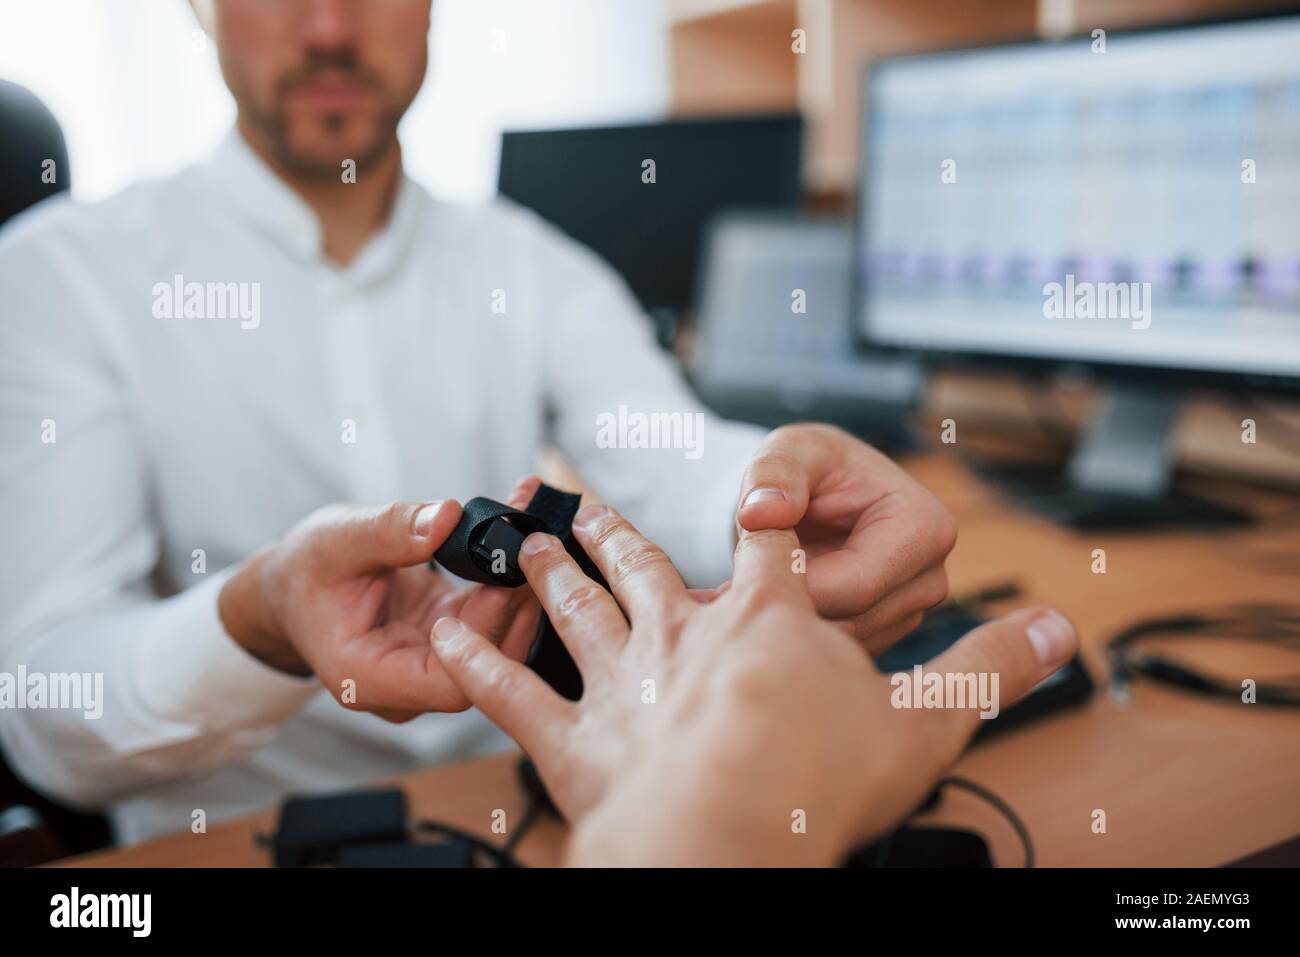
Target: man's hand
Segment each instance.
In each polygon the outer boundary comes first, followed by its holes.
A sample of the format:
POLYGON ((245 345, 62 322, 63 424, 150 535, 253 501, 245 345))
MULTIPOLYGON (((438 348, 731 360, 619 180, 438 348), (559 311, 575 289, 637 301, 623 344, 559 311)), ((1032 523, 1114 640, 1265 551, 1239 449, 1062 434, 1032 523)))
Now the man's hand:
POLYGON ((925 610, 947 597, 947 578, 942 564, 956 541, 956 523, 939 500, 880 452, 841 430, 827 425, 799 424, 773 430, 747 470, 742 485, 737 524, 744 530, 793 528, 806 552, 808 585, 817 610, 823 617, 836 621, 874 655, 882 651, 918 626, 925 610))
MULTIPOLYGON (((789 529, 741 533, 732 585, 707 604, 692 597, 664 554, 609 508, 593 505, 579 513, 575 534, 610 584, 612 595, 586 577, 555 538, 531 535, 521 551, 521 566, 584 676, 583 699, 569 703, 462 620, 442 618, 434 626, 433 644, 451 680, 531 755, 552 797, 574 827, 567 860, 586 865, 830 864, 912 812, 963 748, 980 722, 976 708, 912 710, 893 707, 893 686, 843 630, 818 618, 805 575, 792 572, 789 555, 800 542, 789 529), (800 812, 807 824, 802 832, 791 826, 800 812)), ((1003 709, 1070 658, 1077 644, 1072 627, 1057 613, 1033 608, 977 629, 927 666, 933 672, 997 673, 1003 709)))
MULTIPOLYGON (((246 561, 224 586, 217 606, 224 626, 233 639, 261 661, 289 673, 315 676, 345 707, 373 712, 396 723, 429 711, 461 711, 470 705, 448 678, 429 646, 428 635, 434 621, 445 615, 459 615, 492 640, 513 660, 523 660, 535 634, 540 609, 528 588, 458 587, 425 565, 459 522, 462 507, 453 500, 369 508, 331 506, 313 513, 283 538, 246 561)), ((506 503, 521 508, 536 490, 538 479, 522 480, 506 503)))

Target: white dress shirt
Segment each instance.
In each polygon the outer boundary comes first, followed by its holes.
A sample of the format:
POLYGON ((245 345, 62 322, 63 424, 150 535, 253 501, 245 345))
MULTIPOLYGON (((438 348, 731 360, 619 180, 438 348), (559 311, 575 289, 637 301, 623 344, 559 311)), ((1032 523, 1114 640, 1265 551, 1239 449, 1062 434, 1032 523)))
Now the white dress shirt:
POLYGON ((233 132, 211 159, 167 180, 144 183, 93 207, 54 199, 0 231, 0 461, 0 672, 103 674, 102 717, 55 709, 0 709, 0 741, 11 767, 37 787, 81 807, 111 807, 122 840, 188 827, 197 808, 211 821, 274 803, 287 792, 339 788, 504 745, 504 738, 476 713, 427 715, 402 726, 341 708, 314 680, 289 677, 251 658, 224 633, 216 611, 217 592, 235 564, 326 503, 504 496, 519 477, 535 469, 539 446, 554 441, 595 489, 665 547, 691 583, 714 584, 729 576, 733 517, 742 472, 762 434, 705 416, 698 450, 611 448, 597 428, 619 414, 701 412, 620 280, 599 259, 529 213, 502 202, 468 207, 434 201, 419 185, 403 178, 389 222, 345 269, 327 261, 312 211, 233 132), (184 316, 184 302, 167 303, 176 284, 237 284, 250 310, 234 318, 184 316))

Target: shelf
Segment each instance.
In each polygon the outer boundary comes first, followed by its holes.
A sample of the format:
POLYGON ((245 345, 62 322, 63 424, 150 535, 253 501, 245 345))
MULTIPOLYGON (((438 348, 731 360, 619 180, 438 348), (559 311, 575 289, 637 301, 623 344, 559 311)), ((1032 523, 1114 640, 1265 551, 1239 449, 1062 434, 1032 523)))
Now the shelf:
POLYGON ((872 57, 1024 38, 1043 32, 1053 35, 1090 32, 1095 26, 1117 29, 1274 9, 1279 3, 1244 0, 962 0, 710 0, 668 0, 673 114, 683 116, 801 110, 807 122, 805 177, 808 193, 822 197, 847 197, 855 187, 860 124, 860 89, 862 70, 872 57), (804 30, 806 53, 792 51, 792 31, 804 30))

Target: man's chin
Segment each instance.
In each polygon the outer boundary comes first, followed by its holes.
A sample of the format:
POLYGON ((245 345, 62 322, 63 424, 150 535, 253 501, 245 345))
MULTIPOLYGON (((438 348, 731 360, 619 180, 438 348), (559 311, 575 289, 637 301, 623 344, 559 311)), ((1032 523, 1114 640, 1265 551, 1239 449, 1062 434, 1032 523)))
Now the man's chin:
POLYGON ((318 124, 319 128, 310 132, 297 134, 290 132, 282 144, 280 163, 297 174, 318 177, 341 177, 350 170, 358 171, 370 165, 392 146, 392 134, 380 132, 372 127, 365 131, 348 129, 355 121, 348 121, 337 129, 330 129, 330 121, 327 117, 318 124))

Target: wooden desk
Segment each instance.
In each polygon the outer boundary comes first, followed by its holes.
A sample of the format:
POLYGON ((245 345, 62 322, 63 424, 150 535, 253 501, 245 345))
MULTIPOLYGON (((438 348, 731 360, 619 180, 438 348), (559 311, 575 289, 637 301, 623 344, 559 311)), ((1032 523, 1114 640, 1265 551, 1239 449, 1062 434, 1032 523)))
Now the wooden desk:
MULTIPOLYGON (((1223 864, 1300 833, 1300 712, 1210 701, 1139 682, 1127 707, 1117 706, 1105 689, 1103 644, 1114 632, 1139 617, 1238 602, 1294 602, 1300 577, 1300 520, 1250 532, 1123 535, 1074 533, 1007 508, 947 453, 934 453, 908 463, 912 473, 940 495, 958 517, 961 535, 948 565, 953 592, 1015 579, 1025 594, 1014 604, 1049 603, 1070 616, 1080 630, 1087 666, 1101 688, 1087 707, 974 747, 959 763, 955 771, 992 789, 1013 807, 1029 827, 1041 865, 1206 866, 1223 864), (1106 550, 1107 574, 1091 572, 1095 548, 1106 550), (1107 833, 1092 833, 1093 809, 1106 812, 1107 833)), ((414 773, 403 778, 414 816, 446 821, 487 837, 493 809, 504 808, 508 822, 519 821, 524 801, 514 779, 512 754, 414 773)), ((67 863, 106 866, 259 866, 268 860, 251 838, 272 827, 273 811, 213 827, 204 836, 184 833, 125 849, 89 855, 67 863)), ((987 836, 998 864, 1017 867, 1022 857, 1016 836, 999 814, 963 792, 950 792, 940 810, 926 819, 969 827, 987 836)), ((1294 672, 1294 654, 1239 647, 1210 650, 1212 662, 1244 677, 1294 672)), ((523 841, 518 851, 526 864, 555 864, 565 829, 560 823, 543 819, 523 841)))

